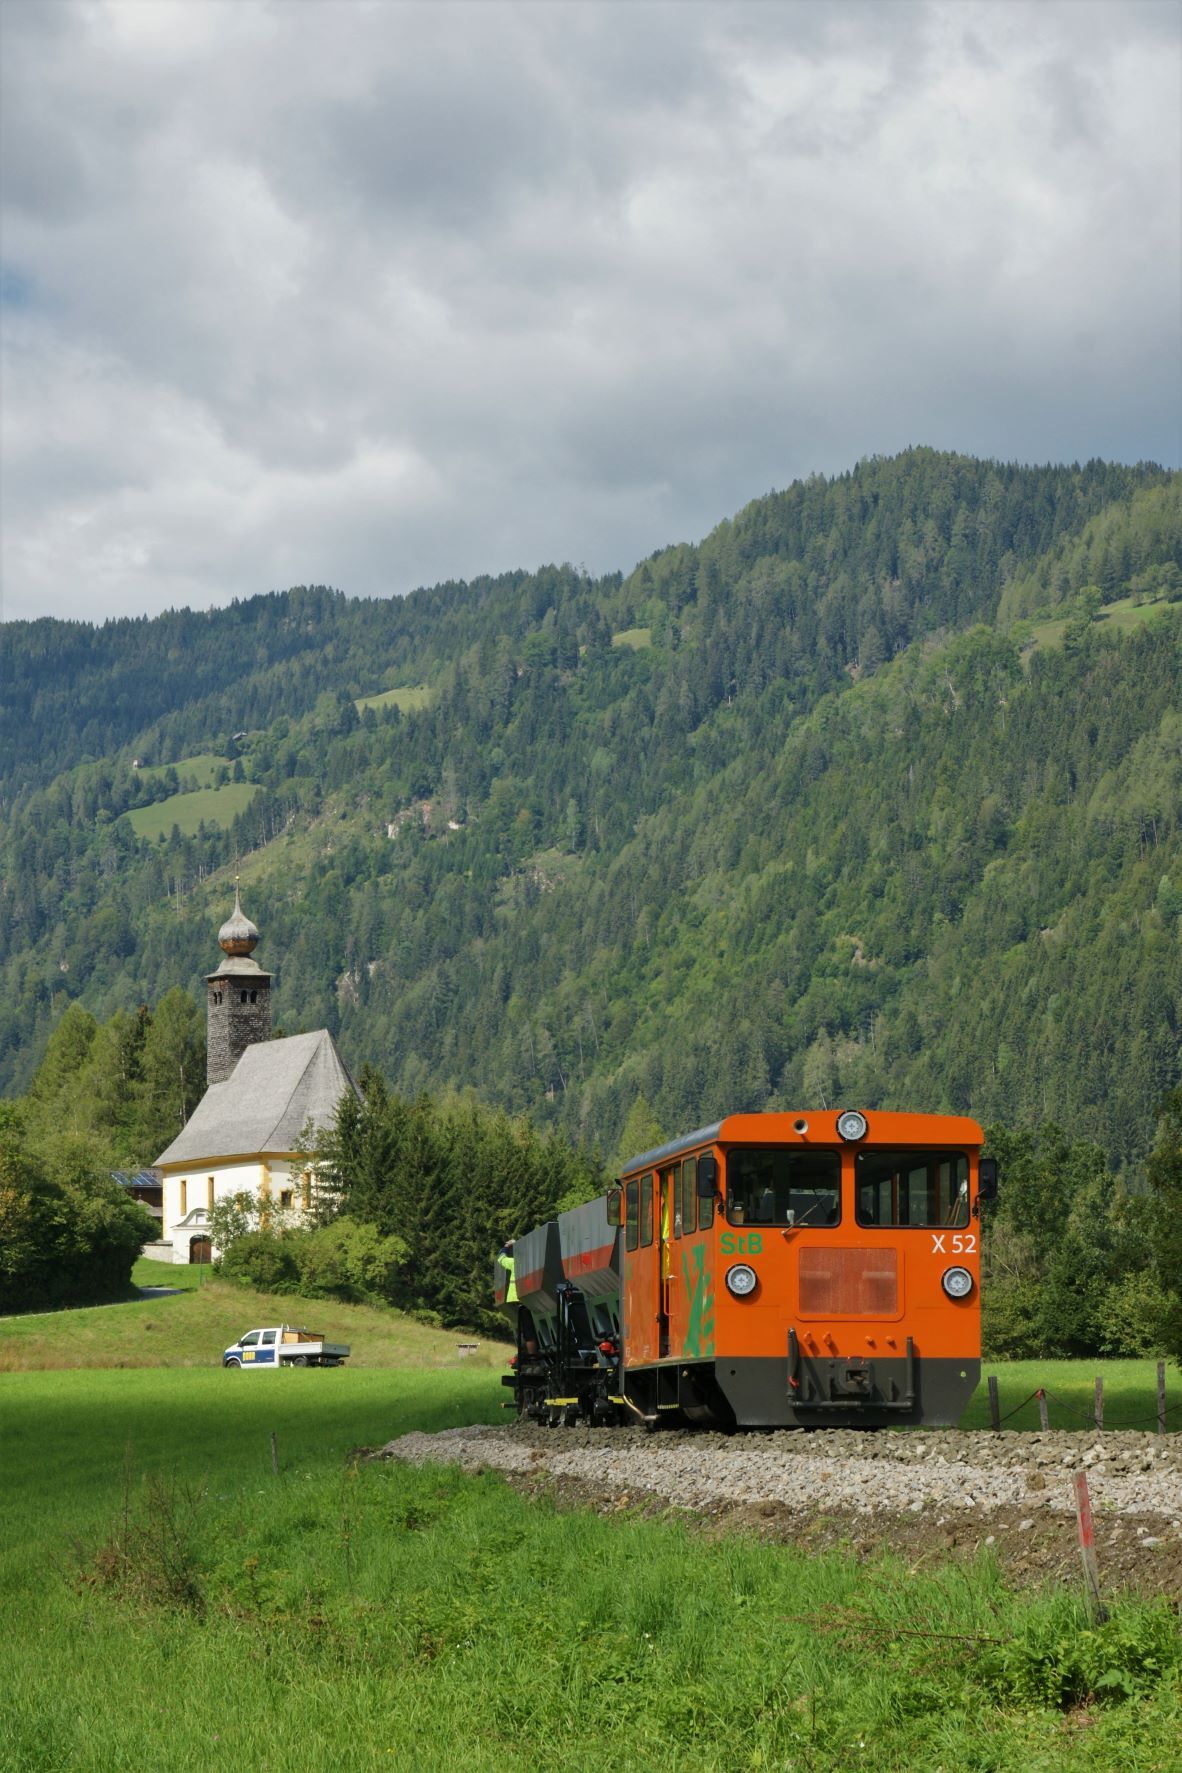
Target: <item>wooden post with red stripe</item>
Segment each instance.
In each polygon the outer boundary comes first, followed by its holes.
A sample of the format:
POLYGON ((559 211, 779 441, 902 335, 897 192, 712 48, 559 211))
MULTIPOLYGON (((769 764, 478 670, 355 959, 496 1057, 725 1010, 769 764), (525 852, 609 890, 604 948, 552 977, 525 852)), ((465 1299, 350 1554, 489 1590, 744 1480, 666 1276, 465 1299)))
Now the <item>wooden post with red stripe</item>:
POLYGON ((1107 1612, 1101 1600, 1097 1557, 1095 1548, 1094 1525, 1086 1471, 1075 1472, 1074 1481, 1078 1533, 1085 1585, 1085 1602, 1090 1620, 1094 1623, 1103 1622, 1107 1617, 1107 1612))

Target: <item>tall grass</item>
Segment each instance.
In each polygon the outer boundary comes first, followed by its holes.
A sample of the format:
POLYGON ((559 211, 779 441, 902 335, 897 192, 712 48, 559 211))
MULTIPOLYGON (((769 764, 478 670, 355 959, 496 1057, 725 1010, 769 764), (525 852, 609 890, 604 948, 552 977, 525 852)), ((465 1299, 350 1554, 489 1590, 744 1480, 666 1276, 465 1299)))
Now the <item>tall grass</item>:
POLYGON ((1161 1608, 1121 1608, 1109 1637, 1090 1635, 1072 1598, 1011 1596, 989 1562, 920 1575, 889 1559, 860 1562, 857 1545, 819 1557, 746 1539, 709 1539, 678 1523, 564 1510, 546 1493, 527 1501, 495 1475, 350 1462, 347 1451, 409 1428, 496 1417, 496 1384, 489 1373, 302 1372, 285 1381, 163 1369, 152 1372, 19 1374, 0 1380, 8 1551, 0 1571, 0 1758, 17 1773, 95 1773, 148 1767, 296 1773, 395 1767, 417 1773, 545 1768, 734 1773, 763 1768, 847 1771, 1176 1768, 1180 1710, 1173 1625, 1161 1608), (271 1473, 270 1432, 276 1432, 282 1473, 271 1473))

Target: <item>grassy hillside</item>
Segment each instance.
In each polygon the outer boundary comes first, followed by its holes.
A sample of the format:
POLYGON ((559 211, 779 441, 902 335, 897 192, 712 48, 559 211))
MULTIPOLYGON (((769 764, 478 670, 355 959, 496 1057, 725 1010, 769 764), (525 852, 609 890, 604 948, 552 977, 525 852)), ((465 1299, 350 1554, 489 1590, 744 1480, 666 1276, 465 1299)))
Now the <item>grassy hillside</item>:
POLYGON ((141 1256, 134 1262, 131 1278, 133 1286, 137 1288, 159 1288, 193 1290, 213 1280, 212 1270, 203 1265, 175 1264, 141 1256))
MULTIPOLYGON (((222 1351, 249 1327, 290 1322, 321 1329, 333 1339, 350 1343, 350 1368, 446 1369, 487 1374, 503 1370, 509 1348, 482 1338, 476 1352, 462 1358, 457 1347, 468 1338, 461 1332, 442 1332, 390 1310, 259 1294, 210 1278, 205 1283, 172 1296, 101 1307, 0 1319, 0 1373, 75 1368, 146 1368, 153 1367, 220 1368, 222 1351)), ((336 1378, 339 1370, 318 1375, 329 1381, 336 1378)))
POLYGON ((404 712, 413 712, 428 705, 431 694, 429 687, 425 685, 400 687, 356 699, 355 705, 359 711, 369 708, 375 711, 395 707, 404 712))
POLYGON ((207 752, 184 758, 170 764, 141 764, 137 770, 138 777, 150 781, 162 781, 167 775, 169 770, 174 770, 179 780, 198 789, 213 788, 218 771, 228 767, 226 757, 207 752))
POLYGON ((243 782, 175 794, 145 807, 134 809, 127 814, 128 821, 137 837, 152 841, 170 832, 175 824, 184 836, 193 836, 202 823, 229 828, 237 816, 244 812, 257 792, 256 784, 243 782))
MULTIPOLYGON (((1173 606, 1167 599, 1136 594, 1116 599, 1111 603, 1083 613, 1087 623, 1102 632, 1129 633, 1169 612, 1173 606)), ((1063 615, 1032 623, 1023 651, 1024 658, 1039 648, 1062 647, 1073 619, 1078 622, 1079 616, 1063 615)))

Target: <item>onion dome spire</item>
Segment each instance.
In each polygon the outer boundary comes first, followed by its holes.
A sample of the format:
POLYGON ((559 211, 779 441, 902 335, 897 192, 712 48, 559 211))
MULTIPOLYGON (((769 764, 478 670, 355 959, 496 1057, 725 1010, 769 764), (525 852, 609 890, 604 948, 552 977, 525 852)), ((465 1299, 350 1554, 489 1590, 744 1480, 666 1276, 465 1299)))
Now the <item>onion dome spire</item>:
POLYGON ((259 941, 259 930, 246 916, 241 909, 239 887, 236 878, 235 889, 235 903, 232 915, 222 926, 218 935, 219 945, 228 956, 249 956, 259 941))

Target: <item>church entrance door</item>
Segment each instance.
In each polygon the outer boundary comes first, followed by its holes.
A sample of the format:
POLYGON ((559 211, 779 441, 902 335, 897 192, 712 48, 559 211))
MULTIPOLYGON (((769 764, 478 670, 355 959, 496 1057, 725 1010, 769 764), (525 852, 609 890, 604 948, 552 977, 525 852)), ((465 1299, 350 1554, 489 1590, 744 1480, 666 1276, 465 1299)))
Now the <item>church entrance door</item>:
POLYGON ((210 1238, 206 1236, 196 1236, 190 1239, 189 1260, 190 1264, 209 1264, 212 1260, 212 1246, 210 1238))

